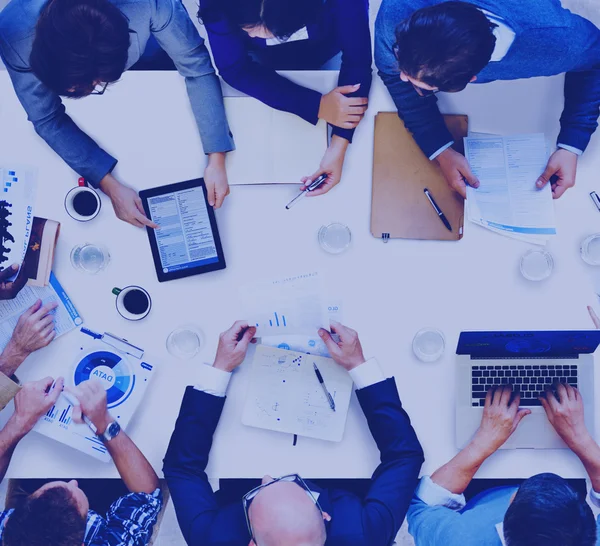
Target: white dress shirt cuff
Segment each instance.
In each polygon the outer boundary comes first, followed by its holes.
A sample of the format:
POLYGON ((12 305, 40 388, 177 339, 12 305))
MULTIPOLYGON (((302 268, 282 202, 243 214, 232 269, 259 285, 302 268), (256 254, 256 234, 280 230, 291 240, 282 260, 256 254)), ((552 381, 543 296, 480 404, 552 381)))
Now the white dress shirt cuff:
POLYGON ((598 507, 600 507, 600 493, 599 493, 592 489, 590 489, 590 498, 594 505, 598 507))
POLYGON ((453 510, 460 510, 466 505, 466 501, 464 495, 454 494, 443 487, 433 482, 429 476, 424 476, 421 480, 415 492, 416 496, 429 506, 443 506, 453 510))
POLYGON ((567 145, 559 143, 557 146, 560 148, 564 149, 573 153, 577 155, 577 156, 581 156, 583 153, 583 151, 574 147, 567 145))
POLYGON ((385 380, 386 379, 376 359, 372 358, 348 372, 358 390, 362 389, 385 380))
POLYGON ((200 367, 197 376, 197 381, 194 387, 195 389, 215 396, 222 397, 226 395, 227 388, 231 377, 231 373, 215 368, 211 365, 205 364, 200 367))
POLYGON ((455 142, 451 141, 442 147, 429 157, 430 160, 434 160, 437 157, 443 152, 454 144, 454 143, 455 142))

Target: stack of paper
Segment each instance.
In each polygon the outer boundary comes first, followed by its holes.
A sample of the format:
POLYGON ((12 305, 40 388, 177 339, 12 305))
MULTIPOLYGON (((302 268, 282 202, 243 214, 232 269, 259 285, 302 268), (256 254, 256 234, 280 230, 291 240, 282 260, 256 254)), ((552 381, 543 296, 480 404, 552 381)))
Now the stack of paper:
POLYGON ((470 221, 504 235, 537 244, 545 244, 556 232, 553 203, 550 184, 541 189, 537 189, 536 182, 546 167, 548 155, 544 134, 529 134, 512 136, 481 135, 465 137, 465 155, 474 173, 480 181, 480 187, 476 189, 467 186, 467 213, 470 221))

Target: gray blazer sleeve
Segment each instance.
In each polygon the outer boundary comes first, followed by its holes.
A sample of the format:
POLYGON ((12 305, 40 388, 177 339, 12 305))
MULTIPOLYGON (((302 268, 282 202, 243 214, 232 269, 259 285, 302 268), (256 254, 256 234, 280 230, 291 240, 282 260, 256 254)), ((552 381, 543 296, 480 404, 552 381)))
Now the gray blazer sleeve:
POLYGON ((17 95, 37 133, 70 167, 97 187, 102 178, 115 167, 117 160, 98 146, 89 136, 82 131, 66 113, 65 108, 59 96, 44 85, 33 73, 29 67, 29 63, 20 57, 8 43, 3 40, 0 44, 3 59, 17 95))
POLYGON ((208 50, 180 0, 151 0, 153 4, 151 31, 159 44, 171 58, 180 74, 185 78, 188 93, 194 115, 197 123, 205 153, 226 152, 235 149, 233 138, 227 122, 220 83, 212 64, 208 50))

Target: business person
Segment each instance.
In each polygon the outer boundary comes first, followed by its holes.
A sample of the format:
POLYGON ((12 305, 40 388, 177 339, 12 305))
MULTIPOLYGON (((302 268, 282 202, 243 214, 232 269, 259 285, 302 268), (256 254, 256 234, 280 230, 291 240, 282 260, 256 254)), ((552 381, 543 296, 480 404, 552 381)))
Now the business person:
POLYGON ((19 292, 23 289, 28 280, 26 271, 24 267, 19 270, 19 264, 13 264, 5 268, 0 271, 0 300, 5 300, 14 299, 19 292), (18 272, 17 278, 11 281, 10 278, 14 276, 18 272))
POLYGON ((536 182, 539 189, 550 182, 555 199, 575 184, 578 156, 584 152, 597 126, 600 103, 600 30, 589 21, 562 8, 558 0, 539 0, 532 3, 519 0, 473 0, 466 2, 435 0, 383 0, 376 22, 375 39, 375 59, 379 72, 397 107, 399 114, 427 157, 438 162, 449 185, 465 198, 466 194, 465 182, 476 188, 480 184, 463 156, 451 148, 452 138, 437 107, 435 92, 460 92, 470 83, 485 83, 497 80, 511 80, 566 73, 564 92, 565 100, 557 149, 551 156, 544 172, 536 182))
POLYGON ((36 131, 62 158, 74 170, 110 197, 116 214, 120 219, 139 227, 146 226, 156 227, 145 215, 137 193, 117 180, 112 174, 118 160, 105 151, 80 129, 66 113, 60 96, 78 98, 102 94, 142 57, 147 43, 151 37, 168 53, 186 82, 189 98, 208 160, 204 174, 210 204, 219 207, 229 190, 225 166, 225 153, 234 149, 233 139, 226 120, 220 85, 205 46, 180 0, 12 0, 0 14, 0 55, 5 63, 16 92, 36 131))
MULTIPOLYGON (((415 539, 416 546, 526 546, 541 544, 554 544, 562 546, 594 546, 600 542, 597 538, 597 525, 590 507, 571 487, 566 480, 554 474, 539 474, 524 481, 520 487, 497 487, 481 493, 465 504, 463 493, 483 462, 504 444, 530 410, 519 408, 520 397, 513 394, 510 386, 504 386, 488 393, 480 427, 472 440, 456 457, 429 476, 423 477, 416 491, 408 513, 409 531, 415 539)), ((568 385, 559 384, 556 395, 548 390, 541 401, 550 422, 567 445, 581 460, 592 483, 591 500, 600 507, 600 448, 586 429, 582 397, 578 390, 568 385)))
POLYGON ((257 330, 237 321, 228 331, 221 334, 214 365, 199 367, 196 386, 187 388, 164 462, 164 472, 185 540, 190 545, 206 545, 273 546, 285 544, 385 546, 392 542, 404 518, 423 460, 423 452, 408 417, 400 402, 394 378, 386 379, 375 359, 365 360, 357 333, 339 324, 334 324, 334 331, 340 335, 340 343, 335 343, 328 332, 321 329, 320 334, 334 360, 349 372, 357 388, 357 395, 373 437, 381 453, 381 463, 374 473, 369 491, 363 500, 346 491, 322 489, 296 475, 290 475, 275 479, 265 475, 261 486, 245 495, 240 501, 228 506, 219 506, 205 473, 213 436, 223 409, 227 387, 232 372, 242 363, 249 343, 257 330))
POLYGON ((0 411, 17 395, 21 388, 15 376, 17 370, 30 354, 50 344, 56 335, 53 311, 57 308, 57 302, 51 302, 44 304, 39 299, 18 318, 15 328, 7 345, 0 354, 0 411))
POLYGON ((314 196, 327 192, 340 181, 346 152, 354 133, 367 108, 371 77, 372 58, 368 11, 368 0, 201 0, 199 18, 206 28, 215 62, 221 76, 228 84, 276 109, 292 113, 315 125, 321 118, 333 126, 333 135, 317 171, 301 180, 306 185, 325 172, 328 176, 327 181, 318 189, 308 194, 314 196), (276 70, 318 70, 340 54, 342 59, 337 87, 325 95, 294 82, 277 74, 276 70))
MULTIPOLYGON (((133 442, 118 426, 107 410, 105 389, 99 381, 86 381, 70 391, 79 399, 80 406, 75 406, 73 416, 76 421, 81 422, 81 414, 86 415, 98 429, 98 436, 106 446, 122 479, 130 492, 113 503, 107 515, 103 517, 89 509, 89 500, 76 481, 65 482, 57 481, 47 483, 28 497, 18 507, 0 513, 0 540, 3 546, 47 546, 64 545, 143 546, 149 543, 154 525, 162 506, 162 499, 157 476, 149 463, 133 442)), ((5 473, 15 447, 57 400, 64 383, 60 377, 52 390, 52 377, 27 385, 15 397, 15 412, 0 434, 0 463, 5 473)))

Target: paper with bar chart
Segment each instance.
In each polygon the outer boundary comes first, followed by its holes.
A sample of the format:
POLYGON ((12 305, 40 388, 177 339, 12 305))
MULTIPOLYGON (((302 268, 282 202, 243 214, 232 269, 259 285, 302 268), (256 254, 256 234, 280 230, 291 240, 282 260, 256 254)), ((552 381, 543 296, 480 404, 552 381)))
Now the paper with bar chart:
POLYGON ((14 263, 21 264, 25 256, 29 241, 34 214, 34 208, 36 189, 36 172, 33 168, 17 165, 6 167, 0 165, 0 181, 1 185, 0 194, 0 271, 14 263))
POLYGON ((61 396, 56 403, 36 425, 34 431, 44 434, 87 453, 104 462, 109 462, 111 459, 105 446, 85 424, 77 424, 72 421, 72 415, 73 407, 66 399, 61 396))
POLYGON ((252 365, 247 397, 242 420, 244 425, 331 441, 342 441, 351 395, 353 382, 348 373, 329 358, 260 345, 256 349, 252 365), (317 365, 325 384, 335 403, 335 412, 330 406, 323 389, 316 376, 313 364, 317 365))
POLYGON ((320 327, 329 329, 328 311, 322 293, 321 280, 317 272, 294 276, 244 287, 239 291, 248 324, 257 326, 257 336, 286 335, 305 335, 314 336, 320 327))

